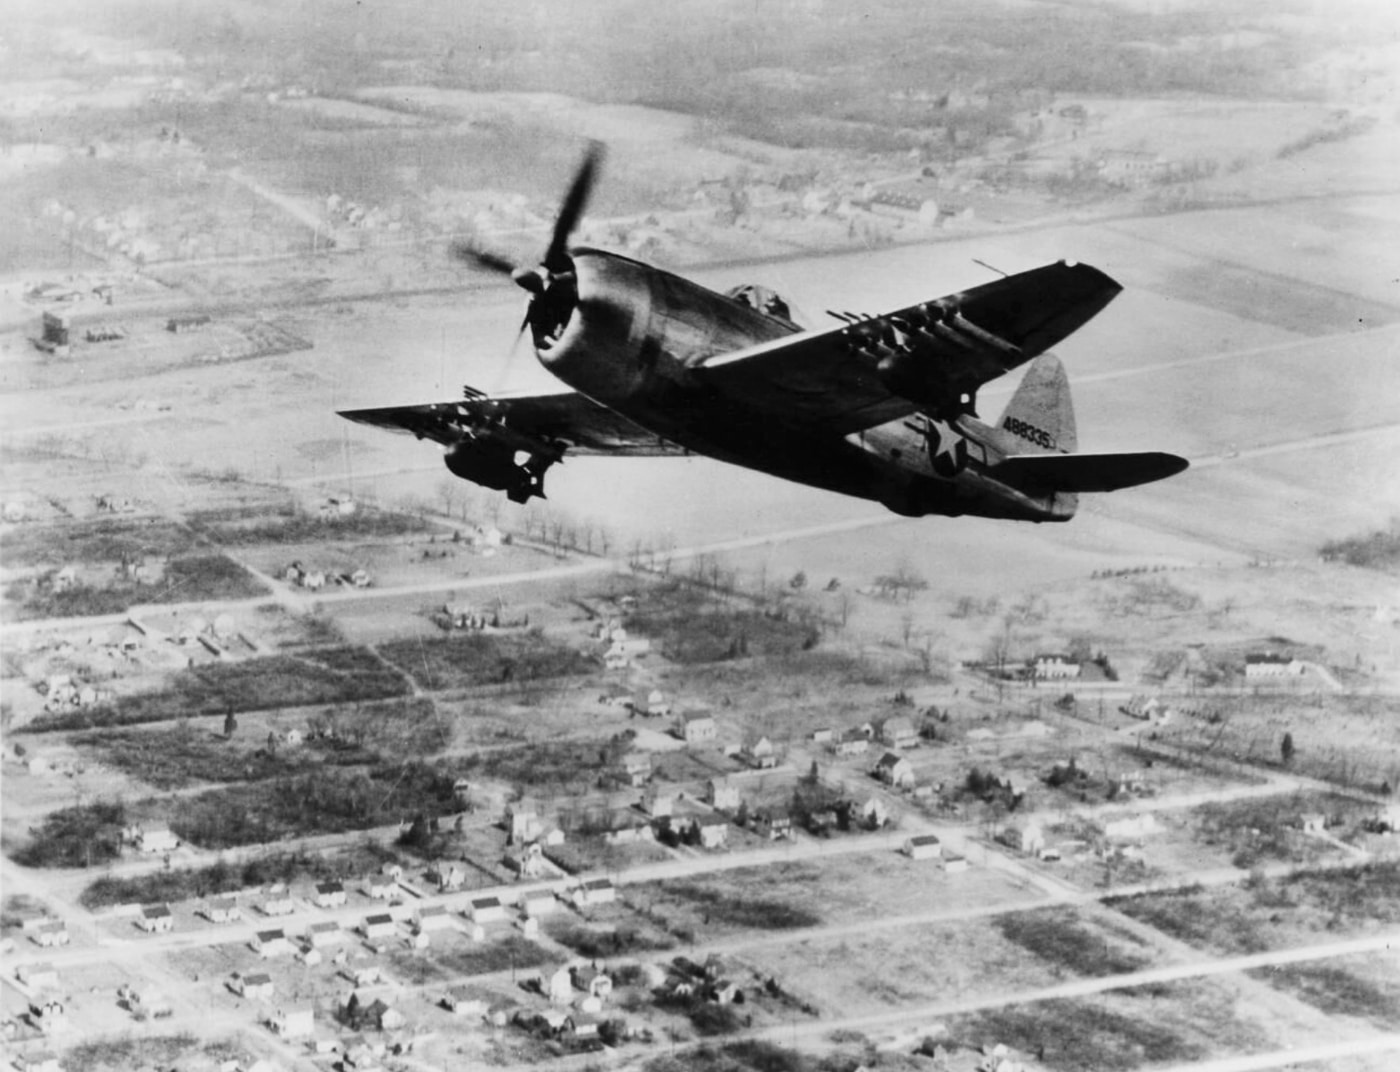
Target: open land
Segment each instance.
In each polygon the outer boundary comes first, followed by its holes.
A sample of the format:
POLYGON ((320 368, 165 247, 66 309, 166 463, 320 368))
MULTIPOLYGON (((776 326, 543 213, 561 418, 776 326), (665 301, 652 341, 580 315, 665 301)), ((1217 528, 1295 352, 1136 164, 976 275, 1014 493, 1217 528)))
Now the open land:
MULTIPOLYGON (((1063 24, 952 6, 935 36, 907 33, 912 3, 853 18, 786 4, 782 48, 736 17, 678 24, 648 9, 657 50, 635 54, 632 6, 617 0, 538 28, 525 10, 472 20, 461 4, 425 3, 412 25, 371 4, 342 19, 262 4, 133 8, 59 29, 31 18, 6 42, 0 163, 0 499, 4 1057, 16 1068, 114 1069, 325 1068, 967 1069, 1392 1068, 1400 1049, 1400 720, 1400 353, 1400 148, 1395 26, 1246 12, 1229 35, 1196 12, 1062 7, 1063 24), (552 385, 542 367, 511 351, 519 294, 446 252, 465 237, 520 263, 536 254, 585 137, 609 143, 604 179, 575 241, 621 250, 720 288, 763 279, 806 311, 890 309, 1061 257, 1095 263, 1126 289, 1059 350, 1076 389, 1083 450, 1177 450, 1193 467, 1171 482, 1089 501, 1068 527, 903 517, 703 459, 570 459, 529 508, 451 478, 424 444, 345 425, 334 410, 552 385), (620 629, 643 646, 620 668, 601 654, 620 629), (1043 652, 1067 653, 1073 676, 1027 673, 1043 652), (44 313, 67 324, 68 346, 39 347, 44 313)), ((1005 403, 1015 377, 982 392, 985 413, 1005 403)))

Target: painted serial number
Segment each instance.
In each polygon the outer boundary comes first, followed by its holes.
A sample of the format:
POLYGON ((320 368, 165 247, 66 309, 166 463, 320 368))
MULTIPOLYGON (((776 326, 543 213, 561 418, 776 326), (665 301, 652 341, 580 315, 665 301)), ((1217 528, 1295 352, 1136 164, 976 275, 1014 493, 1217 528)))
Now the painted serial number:
POLYGON ((1047 432, 1040 428, 1014 417, 1008 417, 1003 422, 1003 427, 1015 435, 1028 441, 1050 450, 1056 449, 1056 439, 1047 432))

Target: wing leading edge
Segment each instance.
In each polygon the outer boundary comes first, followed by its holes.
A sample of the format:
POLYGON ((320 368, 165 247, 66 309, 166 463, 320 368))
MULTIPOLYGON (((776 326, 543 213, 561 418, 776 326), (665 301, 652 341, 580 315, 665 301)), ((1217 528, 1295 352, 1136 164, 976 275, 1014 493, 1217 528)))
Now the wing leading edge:
POLYGON ((1060 262, 1001 279, 964 292, 831 328, 783 338, 708 360, 693 373, 719 393, 847 435, 925 409, 950 415, 971 409, 977 390, 1055 345, 1096 315, 1122 288, 1095 267, 1060 262))
POLYGON ((412 435, 451 447, 468 439, 497 438, 523 449, 542 448, 579 455, 664 456, 685 454, 684 450, 581 394, 566 392, 536 395, 472 396, 461 401, 339 411, 339 415, 355 422, 412 435))

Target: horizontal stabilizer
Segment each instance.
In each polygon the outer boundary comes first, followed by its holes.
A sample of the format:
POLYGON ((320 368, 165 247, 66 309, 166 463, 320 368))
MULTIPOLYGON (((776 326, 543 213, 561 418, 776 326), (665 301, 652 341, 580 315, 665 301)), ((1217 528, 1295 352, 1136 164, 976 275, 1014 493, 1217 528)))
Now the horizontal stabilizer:
POLYGON ((1039 496, 1062 492, 1108 492, 1161 480, 1181 472, 1190 465, 1185 458, 1163 452, 1013 455, 991 470, 989 476, 1030 494, 1039 496))

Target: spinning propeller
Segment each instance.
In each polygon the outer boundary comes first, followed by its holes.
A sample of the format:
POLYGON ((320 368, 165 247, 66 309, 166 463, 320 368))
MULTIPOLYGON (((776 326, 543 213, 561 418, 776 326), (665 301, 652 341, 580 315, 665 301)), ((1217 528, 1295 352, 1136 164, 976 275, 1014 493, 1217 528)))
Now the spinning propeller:
POLYGON ((577 300, 577 288, 573 262, 568 252, 568 241, 582 216, 591 193, 604 153, 602 142, 592 141, 561 203, 548 246, 540 263, 532 267, 518 267, 500 254, 468 241, 454 243, 450 253, 459 260, 509 277, 531 295, 520 330, 521 335, 529 326, 537 349, 549 349, 567 323, 577 300))

